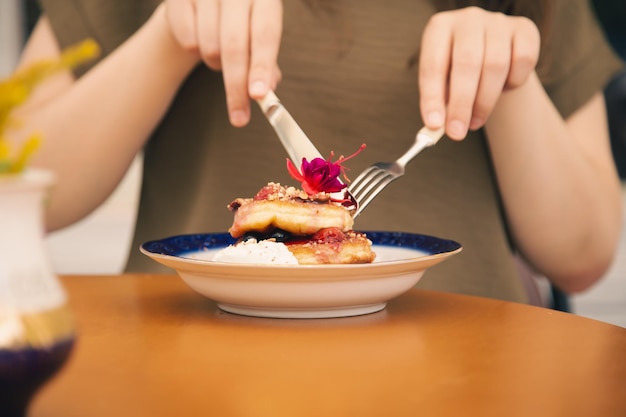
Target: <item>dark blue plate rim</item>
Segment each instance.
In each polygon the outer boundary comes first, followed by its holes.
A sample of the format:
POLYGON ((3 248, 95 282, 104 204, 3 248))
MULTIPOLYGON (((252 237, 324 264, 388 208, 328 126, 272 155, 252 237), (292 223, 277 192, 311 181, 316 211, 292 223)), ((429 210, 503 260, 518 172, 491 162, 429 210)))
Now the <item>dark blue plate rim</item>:
MULTIPOLYGON (((148 241, 142 244, 141 248, 149 253, 172 256, 182 256, 191 252, 208 249, 223 248, 237 241, 227 233, 200 233, 198 234, 185 234, 167 237, 162 239, 148 241)), ((422 251, 432 255, 452 252, 462 248, 461 244, 453 240, 440 238, 428 235, 403 232, 375 231, 361 231, 367 235, 374 245, 404 248, 422 251)))

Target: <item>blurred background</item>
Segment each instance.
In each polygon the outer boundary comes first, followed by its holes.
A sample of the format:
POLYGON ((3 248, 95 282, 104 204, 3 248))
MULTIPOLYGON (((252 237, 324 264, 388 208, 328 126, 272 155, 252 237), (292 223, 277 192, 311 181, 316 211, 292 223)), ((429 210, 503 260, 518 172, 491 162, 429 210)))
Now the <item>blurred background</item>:
MULTIPOLYGON (((123 269, 130 246, 131 233, 134 226, 139 184, 141 179, 140 156, 131 167, 125 178, 113 195, 96 211, 80 222, 63 230, 50 234, 47 238, 47 243, 54 267, 59 274, 117 274, 123 269)), ((579 315, 626 327, 626 226, 623 231, 618 254, 612 267, 603 281, 584 293, 569 297, 571 311, 579 315)), ((35 0, 0 0, 0 78, 8 76, 14 69, 25 40, 36 21, 39 12, 35 0)), ((623 197, 626 205, 626 71, 610 83, 605 93, 609 110, 612 145, 617 165, 623 180, 623 197)), ((599 19, 606 29, 607 37, 618 52, 625 58, 626 50, 624 22, 626 18, 626 1, 598 0, 596 6, 599 19)))

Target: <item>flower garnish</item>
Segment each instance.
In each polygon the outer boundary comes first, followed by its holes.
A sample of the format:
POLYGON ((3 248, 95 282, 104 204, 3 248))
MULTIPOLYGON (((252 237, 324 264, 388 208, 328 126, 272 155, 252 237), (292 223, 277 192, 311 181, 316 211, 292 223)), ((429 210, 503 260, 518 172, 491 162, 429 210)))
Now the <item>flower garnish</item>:
POLYGON ((342 183, 339 179, 340 174, 348 183, 349 181, 345 173, 346 168, 342 164, 355 156, 365 149, 366 145, 362 144, 356 152, 347 157, 341 156, 335 161, 332 160, 335 152, 331 152, 330 157, 326 160, 322 158, 315 158, 309 162, 303 157, 300 172, 296 167, 288 158, 287 161, 287 168, 291 176, 296 180, 300 182, 304 191, 309 195, 315 195, 321 193, 334 193, 346 188, 346 184, 342 183))

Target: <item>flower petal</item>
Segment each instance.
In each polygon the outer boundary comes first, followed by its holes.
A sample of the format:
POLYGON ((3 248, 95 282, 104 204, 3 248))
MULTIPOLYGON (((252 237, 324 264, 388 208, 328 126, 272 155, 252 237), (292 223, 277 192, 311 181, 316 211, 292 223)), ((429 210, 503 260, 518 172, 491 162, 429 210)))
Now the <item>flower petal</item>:
POLYGON ((287 159, 287 168, 290 175, 296 180, 300 182, 304 182, 305 181, 305 177, 299 172, 295 165, 294 165, 290 159, 287 159))

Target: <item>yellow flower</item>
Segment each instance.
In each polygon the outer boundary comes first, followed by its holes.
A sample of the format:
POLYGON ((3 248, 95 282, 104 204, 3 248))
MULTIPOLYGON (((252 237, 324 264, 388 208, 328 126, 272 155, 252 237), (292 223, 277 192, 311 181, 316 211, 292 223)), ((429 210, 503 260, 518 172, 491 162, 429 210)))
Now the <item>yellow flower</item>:
POLYGON ((22 171, 30 157, 40 144, 41 138, 37 135, 33 135, 23 143, 20 149, 13 150, 10 143, 3 134, 8 125, 13 122, 11 118, 11 112, 26 101, 34 89, 47 78, 63 70, 74 68, 99 55, 100 49, 97 43, 92 40, 86 40, 74 46, 65 49, 57 60, 46 60, 38 62, 20 71, 5 79, 0 81, 0 175, 6 173, 14 173, 22 171))

